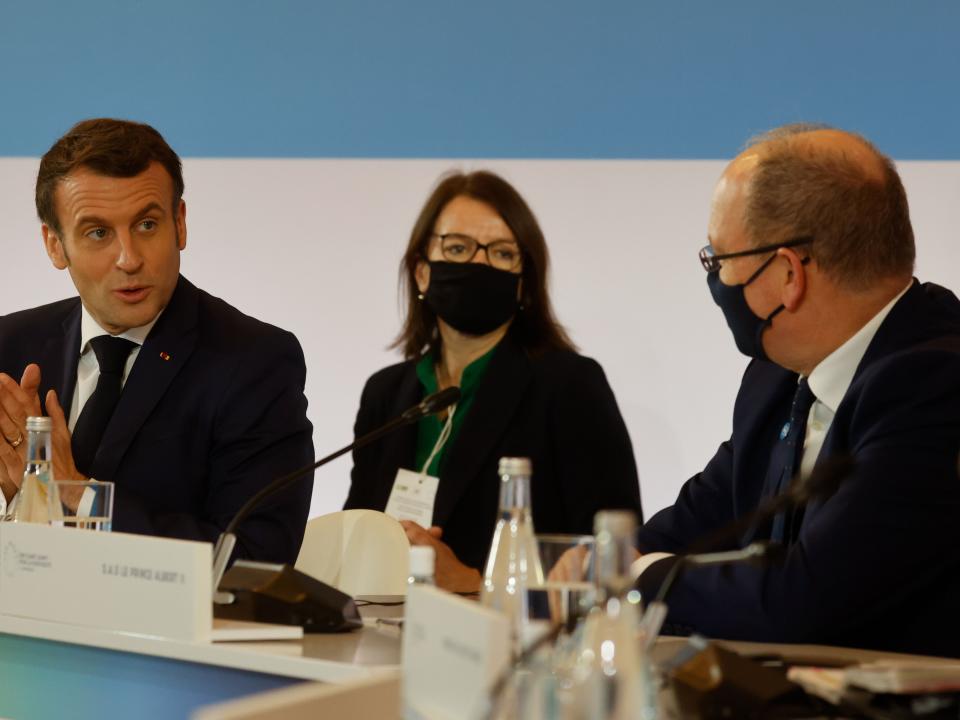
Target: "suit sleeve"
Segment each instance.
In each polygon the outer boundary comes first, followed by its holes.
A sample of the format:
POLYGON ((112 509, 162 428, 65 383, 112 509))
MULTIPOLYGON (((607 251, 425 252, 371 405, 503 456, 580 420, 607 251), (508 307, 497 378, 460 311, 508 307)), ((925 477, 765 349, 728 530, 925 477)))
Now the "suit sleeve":
MULTIPOLYGON (((306 415, 307 402, 303 392, 306 372, 303 353, 293 334, 284 333, 257 344, 257 350, 239 359, 217 405, 208 443, 205 491, 199 501, 201 514, 154 512, 133 492, 117 485, 115 516, 123 518, 123 526, 137 527, 139 532, 190 539, 214 541, 245 502, 272 480, 310 463, 313 458, 312 427, 306 415)), ((267 499, 238 528, 235 556, 271 562, 294 563, 299 552, 311 500, 313 474, 309 473, 300 481, 267 499)))
MULTIPOLYGON (((660 511, 650 518, 641 530, 638 539, 638 549, 644 553, 660 552, 677 553, 684 552, 691 544, 703 540, 735 520, 734 475, 734 451, 736 436, 723 442, 703 470, 692 477, 683 485, 674 504, 660 511)), ((743 406, 749 407, 750 413, 754 413, 757 400, 756 389, 769 387, 770 364, 752 361, 744 372, 733 416, 748 414, 743 406)), ((732 549, 736 545, 732 543, 724 547, 714 547, 715 550, 732 549)), ((779 376, 785 372, 777 368, 774 375, 779 376)), ((735 421, 734 433, 739 432, 735 421)))
POLYGON ((638 479, 632 444, 612 390, 600 365, 592 359, 581 359, 555 397, 555 411, 552 415, 553 429, 553 446, 566 517, 570 519, 570 530, 592 534, 594 513, 605 509, 629 509, 636 513, 639 522, 643 519, 638 479))
MULTIPOLYGON (((887 639, 917 619, 897 608, 916 608, 922 598, 957 589, 956 528, 960 510, 960 483, 956 464, 960 447, 960 356, 954 351, 930 350, 892 358, 857 380, 858 393, 839 407, 831 431, 853 456, 857 469, 823 505, 809 507, 798 540, 789 546, 784 563, 768 568, 689 569, 670 595, 670 621, 718 638, 845 644, 847 638, 875 637, 869 628, 886 627, 887 639), (883 622, 895 616, 898 623, 883 622)), ((655 564, 639 581, 644 594, 655 593, 654 584, 661 575, 655 564)), ((952 633, 955 653, 959 633, 948 621, 942 631, 952 633)))
POLYGON ((644 553, 659 552, 680 553, 697 540, 701 540, 710 533, 733 521, 732 474, 732 455, 731 442, 723 442, 704 470, 694 476, 684 484, 674 504, 660 511, 650 518, 641 529, 638 541, 638 549, 644 553))

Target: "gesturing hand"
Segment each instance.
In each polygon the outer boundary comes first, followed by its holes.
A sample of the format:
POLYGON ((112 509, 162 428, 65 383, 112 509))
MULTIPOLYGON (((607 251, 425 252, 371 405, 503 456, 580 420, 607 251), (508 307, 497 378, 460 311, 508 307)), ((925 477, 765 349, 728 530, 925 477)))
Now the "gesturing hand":
POLYGON ((35 364, 29 364, 25 369, 19 384, 5 373, 0 373, 0 454, 0 488, 8 502, 19 489, 26 460, 26 418, 30 416, 38 416, 42 414, 38 394, 41 378, 40 367, 35 364))
POLYGON ((48 414, 52 422, 52 436, 53 470, 54 478, 61 480, 74 480, 83 481, 89 479, 77 470, 72 454, 71 435, 65 415, 58 398, 55 390, 51 389, 46 396, 46 406, 48 414))

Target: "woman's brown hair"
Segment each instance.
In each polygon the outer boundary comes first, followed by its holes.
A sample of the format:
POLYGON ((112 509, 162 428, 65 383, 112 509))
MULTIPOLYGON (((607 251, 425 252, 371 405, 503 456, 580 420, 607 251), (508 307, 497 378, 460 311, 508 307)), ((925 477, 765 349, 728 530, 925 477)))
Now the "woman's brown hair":
POLYGON ((414 225, 400 268, 401 292, 405 299, 406 313, 402 331, 391 346, 401 348, 406 359, 414 359, 438 345, 439 337, 435 313, 420 298, 414 275, 418 262, 426 260, 427 250, 437 218, 447 204, 456 197, 465 196, 489 205, 496 211, 511 229, 523 255, 521 308, 517 313, 509 331, 510 336, 530 355, 535 356, 550 350, 576 350, 575 346, 555 318, 547 290, 549 256, 544 237, 534 214, 516 189, 501 177, 489 171, 476 171, 469 173, 453 172, 443 177, 424 205, 414 225))

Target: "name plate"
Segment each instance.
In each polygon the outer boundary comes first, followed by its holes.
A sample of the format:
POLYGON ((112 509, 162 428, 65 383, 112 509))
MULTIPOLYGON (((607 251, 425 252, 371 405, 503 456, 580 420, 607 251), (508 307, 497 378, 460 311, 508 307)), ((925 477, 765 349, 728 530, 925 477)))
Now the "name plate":
POLYGON ((428 586, 414 586, 409 589, 406 600, 402 646, 403 696, 404 719, 450 720, 482 716, 491 686, 510 661, 510 632, 507 617, 475 602, 428 586))
POLYGON ((0 614, 135 633, 170 639, 202 642, 210 639, 212 625, 211 578, 212 551, 211 544, 129 534, 51 527, 42 524, 0 523, 0 614))

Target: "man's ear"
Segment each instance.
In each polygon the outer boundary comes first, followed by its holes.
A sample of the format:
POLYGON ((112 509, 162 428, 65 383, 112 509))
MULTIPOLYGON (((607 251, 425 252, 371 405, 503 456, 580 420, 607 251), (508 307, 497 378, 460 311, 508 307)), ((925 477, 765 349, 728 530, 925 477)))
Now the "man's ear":
POLYGON ((804 264, 804 260, 791 248, 782 248, 777 251, 780 257, 787 261, 788 265, 785 281, 782 290, 781 302, 788 312, 794 312, 804 299, 806 290, 806 273, 809 266, 804 264))
POLYGON ((176 214, 176 222, 178 247, 181 251, 185 249, 187 241, 186 210, 185 200, 180 199, 176 214))
POLYGON ((41 229, 44 244, 47 254, 55 268, 62 270, 66 269, 69 265, 69 259, 60 236, 60 234, 46 224, 42 224, 41 229))
POLYGON ((422 260, 419 260, 415 268, 414 277, 420 294, 424 294, 429 286, 430 274, 430 268, 428 263, 422 260))

